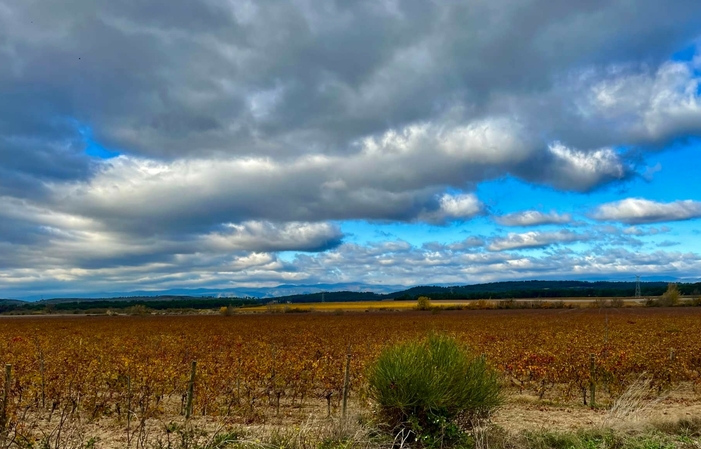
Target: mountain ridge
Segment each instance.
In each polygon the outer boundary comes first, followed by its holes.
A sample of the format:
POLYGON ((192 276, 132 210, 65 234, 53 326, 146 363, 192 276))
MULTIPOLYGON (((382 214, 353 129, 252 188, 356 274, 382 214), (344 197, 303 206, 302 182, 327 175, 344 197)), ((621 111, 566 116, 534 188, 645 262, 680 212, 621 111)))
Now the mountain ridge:
MULTIPOLYGON (((282 284, 275 287, 254 288, 171 290, 153 292, 139 291, 120 293, 107 293, 92 295, 71 295, 38 300, 0 299, 0 303, 7 304, 54 304, 70 302, 74 303, 96 301, 152 301, 218 299, 256 299, 262 302, 266 300, 278 300, 294 302, 382 300, 405 299, 413 299, 419 296, 431 296, 435 299, 492 299, 543 297, 608 296, 634 296, 636 283, 628 281, 530 280, 526 281, 505 281, 475 284, 457 285, 443 285, 439 284, 408 287, 389 285, 369 285, 358 283, 292 285, 282 284)), ((660 295, 665 289, 668 283, 664 281, 641 281, 641 295, 660 295)), ((701 282, 695 283, 678 283, 680 290, 683 294, 691 294, 701 289, 701 282)))

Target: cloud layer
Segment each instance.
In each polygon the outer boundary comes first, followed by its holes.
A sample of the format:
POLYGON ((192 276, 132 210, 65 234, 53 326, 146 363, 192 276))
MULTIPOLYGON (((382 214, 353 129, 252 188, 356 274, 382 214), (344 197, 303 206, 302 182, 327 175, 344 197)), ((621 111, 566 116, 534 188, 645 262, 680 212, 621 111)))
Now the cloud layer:
MULTIPOLYGON (((342 225, 349 219, 381 225, 400 223, 437 228, 467 223, 493 214, 492 205, 479 194, 482 183, 507 178, 574 195, 621 188, 643 175, 647 156, 682 140, 701 137, 701 57, 695 44, 701 36, 701 3, 682 0, 559 2, 553 0, 425 2, 326 2, 322 5, 303 0, 261 2, 160 0, 137 2, 74 0, 67 4, 6 0, 0 6, 0 227, 0 291, 68 285, 198 285, 227 279, 238 282, 286 282, 343 277, 326 265, 331 257, 343 262, 347 250, 362 260, 363 251, 381 251, 383 258, 368 258, 364 271, 393 266, 394 250, 351 247, 342 225), (276 254, 283 251, 309 252, 292 262, 276 254), (686 57, 670 57, 682 48, 691 48, 686 57)), ((519 211, 493 217, 500 226, 560 226, 554 230, 473 236, 461 242, 425 242, 407 249, 413 256, 433 245, 438 252, 478 251, 468 257, 494 261, 512 251, 549 250, 592 241, 593 229, 572 231, 573 213, 550 212, 527 198, 519 211)), ((593 207, 593 220, 636 224, 692 219, 701 215, 698 201, 661 202, 631 198, 593 207)), ((410 278, 389 270, 387 275, 406 281, 410 278)), ((631 244, 647 235, 627 234, 631 244)))

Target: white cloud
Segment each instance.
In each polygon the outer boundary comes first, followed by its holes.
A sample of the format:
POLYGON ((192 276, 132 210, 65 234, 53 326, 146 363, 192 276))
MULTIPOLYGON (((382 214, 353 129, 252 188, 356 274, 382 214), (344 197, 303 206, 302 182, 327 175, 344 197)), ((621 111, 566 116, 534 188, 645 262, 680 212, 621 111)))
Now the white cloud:
POLYGON ((558 187, 569 186, 577 190, 589 190, 601 184, 607 179, 621 180, 629 173, 629 169, 614 150, 610 148, 603 148, 590 151, 584 151, 570 148, 559 142, 555 142, 548 147, 553 159, 553 166, 549 174, 548 182, 558 187))
POLYGON ((658 142, 667 140, 675 134, 701 130, 701 101, 699 95, 701 80, 693 61, 666 62, 653 71, 644 67, 637 70, 622 66, 610 71, 613 75, 605 77, 591 87, 589 100, 592 109, 605 120, 612 120, 621 127, 620 131, 627 132, 631 138, 638 142, 658 142))
POLYGON ((549 214, 534 210, 527 210, 494 217, 495 221, 499 224, 506 226, 533 226, 549 224, 564 224, 569 223, 573 220, 570 214, 560 214, 555 211, 550 211, 549 214))
POLYGON ((439 209, 431 212, 420 215, 419 219, 430 223, 439 224, 449 221, 458 220, 466 220, 471 218, 480 213, 483 209, 483 205, 474 194, 457 194, 459 195, 443 194, 439 200, 439 209))
POLYGON ((594 210, 591 215, 595 220, 604 221, 615 221, 628 224, 637 224, 678 221, 691 219, 701 217, 701 202, 690 200, 681 200, 668 203, 662 203, 640 198, 630 198, 601 205, 594 210))
POLYGON ((590 236, 573 232, 568 230, 561 230, 553 232, 544 232, 534 231, 523 233, 510 233, 505 237, 501 237, 493 238, 487 248, 491 251, 500 251, 531 248, 541 248, 560 243, 569 243, 591 239, 590 236))
POLYGON ((207 234, 201 238, 203 247, 215 252, 234 251, 255 251, 259 252, 324 250, 337 246, 341 241, 343 234, 338 226, 327 223, 309 223, 289 222, 282 224, 276 224, 268 222, 253 222, 249 221, 238 224, 227 224, 224 231, 207 234))
POLYGON ((667 226, 663 226, 659 228, 652 227, 642 228, 636 226, 633 226, 623 229, 623 233, 627 235, 643 236, 654 235, 670 232, 672 230, 667 226))

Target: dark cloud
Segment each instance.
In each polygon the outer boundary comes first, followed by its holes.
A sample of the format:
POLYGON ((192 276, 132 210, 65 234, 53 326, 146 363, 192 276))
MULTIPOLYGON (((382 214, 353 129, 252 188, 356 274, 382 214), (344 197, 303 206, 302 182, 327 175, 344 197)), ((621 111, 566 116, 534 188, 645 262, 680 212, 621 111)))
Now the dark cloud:
MULTIPOLYGON (((349 4, 330 2, 321 8, 304 2, 145 2, 73 1, 60 7, 15 0, 6 3, 1 34, 8 63, 0 73, 4 94, 13 98, 12 107, 23 111, 44 129, 58 117, 72 117, 91 125, 101 143, 145 156, 168 157, 217 153, 233 155, 272 154, 281 156, 311 152, 353 151, 349 144, 362 137, 420 122, 441 120, 445 114, 458 110, 462 122, 486 116, 514 115, 529 122, 536 120, 521 101, 561 91, 557 83, 564 76, 592 66, 646 62, 655 65, 699 35, 701 6, 682 0, 663 4, 657 0, 571 3, 565 5, 549 0, 530 0, 518 4, 498 1, 428 3, 420 2, 356 2, 349 4)), ((563 112, 558 109, 541 116, 540 128, 563 112)), ((564 139, 571 129, 551 129, 554 139, 564 139)), ((570 123, 566 127, 580 128, 586 120, 575 115, 580 124, 570 123)))

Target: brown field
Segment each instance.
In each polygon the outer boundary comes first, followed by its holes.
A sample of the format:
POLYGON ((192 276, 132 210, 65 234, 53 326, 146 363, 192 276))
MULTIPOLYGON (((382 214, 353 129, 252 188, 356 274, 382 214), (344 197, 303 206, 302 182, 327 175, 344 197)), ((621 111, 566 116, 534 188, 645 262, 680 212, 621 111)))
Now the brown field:
POLYGON ((300 423, 312 416, 338 415, 346 354, 351 349, 351 398, 354 414, 369 410, 363 396, 365 368, 387 345, 436 332, 452 335, 466 344, 476 354, 483 354, 500 373, 511 398, 494 419, 509 429, 542 423, 565 428, 588 425, 605 416, 606 408, 641 375, 647 379, 651 397, 670 390, 675 393, 655 405, 656 414, 698 414, 700 405, 695 391, 701 377, 701 308, 660 308, 516 310, 471 310, 397 313, 378 311, 345 313, 259 314, 220 316, 52 317, 0 318, 0 360, 13 365, 8 413, 15 426, 32 416, 42 416, 41 422, 64 416, 80 416, 87 423, 112 423, 114 432, 122 435, 129 417, 131 430, 155 421, 179 420, 184 408, 191 361, 197 360, 193 413, 199 421, 256 426, 275 422, 300 423), (598 408, 592 410, 583 404, 592 377, 599 390, 598 408), (590 357, 594 356, 597 370, 590 372, 590 357))

